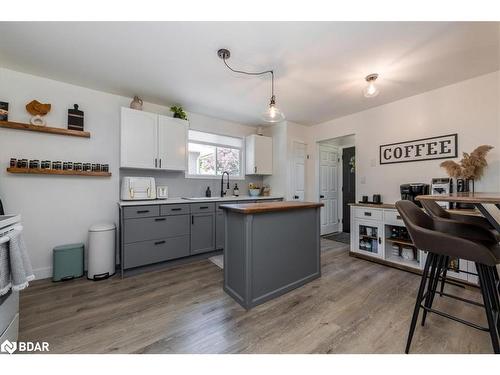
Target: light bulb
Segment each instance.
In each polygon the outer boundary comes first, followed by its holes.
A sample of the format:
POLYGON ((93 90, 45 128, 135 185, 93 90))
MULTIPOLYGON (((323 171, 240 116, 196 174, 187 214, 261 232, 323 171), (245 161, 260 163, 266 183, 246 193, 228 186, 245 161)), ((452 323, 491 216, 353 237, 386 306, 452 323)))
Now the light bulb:
POLYGON ((375 85, 375 81, 378 77, 378 74, 370 74, 364 79, 368 82, 368 86, 363 90, 364 97, 371 98, 377 96, 379 93, 379 91, 375 85))
POLYGON ((269 107, 266 111, 262 116, 262 118, 265 122, 274 123, 283 121, 285 118, 284 114, 276 107, 275 101, 275 97, 274 94, 271 98, 270 102, 269 107))

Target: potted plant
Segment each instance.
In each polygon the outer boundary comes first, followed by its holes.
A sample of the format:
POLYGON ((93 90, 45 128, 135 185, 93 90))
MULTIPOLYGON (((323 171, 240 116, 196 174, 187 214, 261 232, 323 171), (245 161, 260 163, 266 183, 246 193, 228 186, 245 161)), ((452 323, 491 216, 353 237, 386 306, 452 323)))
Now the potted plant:
POLYGON ((174 106, 170 107, 170 111, 173 112, 173 117, 185 120, 187 120, 187 115, 185 111, 183 110, 182 106, 178 105, 180 106, 174 106))

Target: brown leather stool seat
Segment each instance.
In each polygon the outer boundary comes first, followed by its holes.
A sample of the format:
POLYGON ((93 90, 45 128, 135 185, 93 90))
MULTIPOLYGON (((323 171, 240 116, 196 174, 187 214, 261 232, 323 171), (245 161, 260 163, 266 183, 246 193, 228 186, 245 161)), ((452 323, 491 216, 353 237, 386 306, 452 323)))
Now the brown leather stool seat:
POLYGON ((430 216, 434 218, 438 218, 442 219, 451 220, 463 223, 475 225, 479 226, 489 231, 493 236, 496 242, 500 242, 500 233, 493 228, 487 219, 481 216, 468 215, 453 213, 449 212, 442 208, 439 204, 434 201, 426 200, 421 201, 423 207, 430 216))
MULTIPOLYGON (((500 247, 494 236, 489 229, 479 225, 445 219, 433 219, 411 201, 398 201, 396 206, 404 222, 413 242, 418 249, 428 252, 416 301, 406 347, 406 354, 409 351, 420 309, 423 309, 422 325, 424 325, 427 313, 434 313, 477 329, 489 332, 494 352, 500 353, 499 341, 500 329, 500 306, 497 281, 495 275, 496 265, 500 263, 500 247), (484 307, 489 327, 483 327, 438 310, 432 308, 438 282, 447 265, 446 260, 449 258, 456 258, 468 260, 474 262, 477 268, 480 287, 484 303, 479 305, 484 307)), ((454 298, 464 302, 478 305, 477 302, 446 294, 445 296, 454 298)))

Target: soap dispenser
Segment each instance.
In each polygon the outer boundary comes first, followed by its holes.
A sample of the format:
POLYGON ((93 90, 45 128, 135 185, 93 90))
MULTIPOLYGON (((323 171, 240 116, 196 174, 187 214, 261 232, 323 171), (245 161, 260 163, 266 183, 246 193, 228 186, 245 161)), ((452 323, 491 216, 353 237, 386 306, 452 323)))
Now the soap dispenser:
POLYGON ((205 193, 206 198, 207 197, 211 197, 211 191, 209 186, 208 185, 205 193))
POLYGON ((239 196, 239 189, 237 183, 235 183, 233 190, 233 195, 237 197, 239 196))

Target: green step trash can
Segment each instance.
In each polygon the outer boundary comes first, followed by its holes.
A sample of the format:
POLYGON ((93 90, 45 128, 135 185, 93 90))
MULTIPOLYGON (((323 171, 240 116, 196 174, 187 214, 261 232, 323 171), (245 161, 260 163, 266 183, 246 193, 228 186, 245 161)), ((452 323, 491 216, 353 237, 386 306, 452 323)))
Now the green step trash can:
POLYGON ((56 246, 53 250, 53 281, 65 281, 84 276, 84 243, 77 243, 75 244, 71 244, 56 246))

